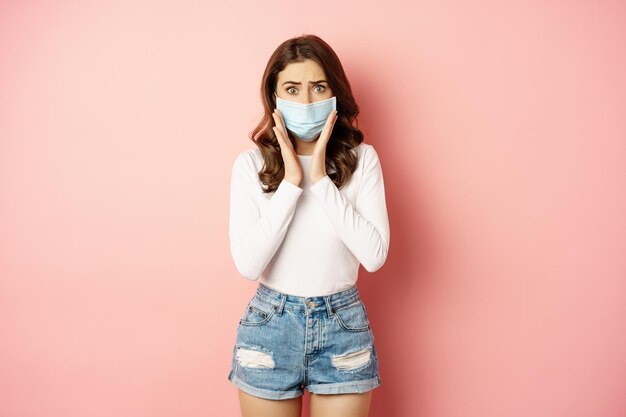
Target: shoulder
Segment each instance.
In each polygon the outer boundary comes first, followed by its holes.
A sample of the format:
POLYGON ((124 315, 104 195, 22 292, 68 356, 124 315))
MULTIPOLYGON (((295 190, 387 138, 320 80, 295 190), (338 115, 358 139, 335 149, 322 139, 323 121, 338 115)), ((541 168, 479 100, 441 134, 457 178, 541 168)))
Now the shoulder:
POLYGON ((356 149, 360 158, 361 156, 365 157, 371 157, 371 156, 376 154, 376 150, 373 145, 368 143, 362 142, 354 148, 352 149, 356 149))
POLYGON ((264 164, 263 159, 259 149, 255 147, 252 147, 236 154, 232 166, 232 176, 246 179, 250 182, 257 184, 259 181, 258 174, 264 164))
POLYGON ((259 149, 254 147, 242 151, 235 155, 233 163, 233 169, 256 169, 257 173, 258 171, 257 167, 260 161, 262 163, 263 159, 261 153, 259 149))
POLYGON ((378 154, 374 146, 370 144, 361 142, 356 148, 358 153, 358 160, 360 161, 360 165, 365 167, 369 166, 373 164, 379 164, 379 159, 378 154))

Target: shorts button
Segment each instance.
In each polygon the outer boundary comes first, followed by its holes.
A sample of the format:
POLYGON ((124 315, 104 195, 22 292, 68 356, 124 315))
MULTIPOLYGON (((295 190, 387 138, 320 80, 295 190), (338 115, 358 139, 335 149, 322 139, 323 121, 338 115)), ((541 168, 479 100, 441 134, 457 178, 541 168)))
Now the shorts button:
POLYGON ((309 303, 309 307, 312 308, 315 306, 315 302, 311 301, 309 303))

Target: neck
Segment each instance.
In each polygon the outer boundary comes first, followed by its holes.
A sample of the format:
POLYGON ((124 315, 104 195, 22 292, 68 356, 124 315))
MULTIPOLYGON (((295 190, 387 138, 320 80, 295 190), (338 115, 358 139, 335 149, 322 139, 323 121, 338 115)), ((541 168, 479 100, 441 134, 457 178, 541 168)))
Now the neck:
POLYGON ((311 142, 306 142, 301 140, 297 138, 295 138, 296 144, 296 153, 299 155, 312 155, 317 139, 311 142))

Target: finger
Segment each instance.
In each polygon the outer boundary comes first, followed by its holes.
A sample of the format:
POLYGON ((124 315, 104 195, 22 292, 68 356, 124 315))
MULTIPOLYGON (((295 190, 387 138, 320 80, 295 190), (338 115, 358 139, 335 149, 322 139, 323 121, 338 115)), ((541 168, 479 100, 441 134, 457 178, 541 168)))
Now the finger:
POLYGON ((280 110, 276 109, 274 113, 274 116, 275 122, 279 129, 284 133, 284 137, 288 137, 285 124, 281 113, 280 110))
POLYGON ((330 113, 325 123, 324 127, 320 136, 320 140, 325 143, 327 142, 329 138, 337 118, 336 113, 336 111, 330 113))
POLYGON ((273 129, 278 137, 280 133, 281 138, 283 137, 282 132, 283 134, 280 124, 280 119, 278 115, 274 112, 272 115, 272 116, 274 120, 275 126, 273 126, 273 129))
POLYGON ((286 141, 290 142, 288 139, 288 135, 283 122, 282 118, 279 113, 273 112, 273 116, 276 126, 275 126, 277 131, 281 134, 281 138, 285 140, 286 141))
POLYGON ((285 126, 281 111, 277 109, 275 109, 274 114, 275 115, 279 125, 280 125, 280 127, 284 129, 285 127, 285 126))
POLYGON ((332 130, 332 129, 337 118, 336 114, 336 110, 335 112, 331 112, 327 118, 324 128, 325 129, 328 131, 332 130))
POLYGON ((281 130, 277 127, 275 126, 271 128, 274 132, 277 139, 278 140, 281 151, 285 151, 292 150, 292 145, 290 141, 285 137, 284 133, 280 131, 281 130))
POLYGON ((276 126, 275 126, 271 128, 273 130, 281 148, 281 149, 285 147, 285 141, 282 135, 282 134, 276 126))

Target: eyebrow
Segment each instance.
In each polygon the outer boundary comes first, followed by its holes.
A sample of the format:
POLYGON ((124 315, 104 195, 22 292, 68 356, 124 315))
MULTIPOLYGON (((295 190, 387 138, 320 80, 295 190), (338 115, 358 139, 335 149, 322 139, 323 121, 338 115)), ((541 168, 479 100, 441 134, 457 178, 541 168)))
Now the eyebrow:
MULTIPOLYGON (((289 84, 301 85, 302 84, 301 82, 287 81, 285 83, 284 81, 282 85, 289 84)), ((309 84, 313 84, 325 82, 327 83, 327 81, 325 80, 320 80, 316 81, 310 81, 309 84)))

